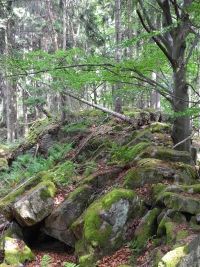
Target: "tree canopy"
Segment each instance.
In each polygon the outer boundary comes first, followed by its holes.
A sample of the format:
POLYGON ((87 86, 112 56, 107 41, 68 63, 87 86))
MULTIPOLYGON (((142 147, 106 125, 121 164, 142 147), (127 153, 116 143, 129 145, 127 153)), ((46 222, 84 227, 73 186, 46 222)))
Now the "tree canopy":
MULTIPOLYGON (((191 120, 197 127, 199 122, 199 96, 200 92, 199 65, 199 24, 200 18, 198 1, 193 0, 177 1, 171 0, 137 1, 131 0, 95 1, 91 0, 79 1, 61 0, 27 1, 21 0, 19 1, 0 1, 0 32, 2 41, 0 46, 1 52, 1 92, 2 122, 7 125, 7 140, 11 141, 19 137, 19 124, 28 125, 29 121, 39 118, 48 110, 56 117, 66 116, 67 110, 76 110, 80 107, 85 109, 70 97, 63 94, 63 90, 102 106, 116 110, 117 103, 121 105, 142 108, 153 107, 169 113, 173 119, 172 137, 175 144, 181 143, 176 149, 190 151, 191 120), (115 100, 120 98, 120 102, 115 100)), ((23 127, 23 133, 27 132, 27 127, 23 127)))

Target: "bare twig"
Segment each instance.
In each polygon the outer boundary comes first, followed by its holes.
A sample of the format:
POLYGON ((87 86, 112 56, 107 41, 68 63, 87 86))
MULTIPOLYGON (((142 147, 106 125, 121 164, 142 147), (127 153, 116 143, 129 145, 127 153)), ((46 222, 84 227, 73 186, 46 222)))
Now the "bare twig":
POLYGON ((183 143, 189 139, 195 134, 193 132, 192 134, 183 140, 178 143, 171 148, 173 149, 177 147, 177 146, 183 143))

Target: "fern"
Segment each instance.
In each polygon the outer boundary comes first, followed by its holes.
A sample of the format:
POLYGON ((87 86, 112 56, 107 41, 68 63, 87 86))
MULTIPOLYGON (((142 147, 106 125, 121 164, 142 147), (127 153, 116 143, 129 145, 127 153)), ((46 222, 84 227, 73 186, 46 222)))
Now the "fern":
POLYGON ((44 254, 41 260, 41 267, 49 267, 52 263, 52 259, 51 258, 48 254, 44 254))
POLYGON ((68 262, 64 262, 63 261, 62 266, 67 267, 78 267, 80 266, 74 263, 68 262))

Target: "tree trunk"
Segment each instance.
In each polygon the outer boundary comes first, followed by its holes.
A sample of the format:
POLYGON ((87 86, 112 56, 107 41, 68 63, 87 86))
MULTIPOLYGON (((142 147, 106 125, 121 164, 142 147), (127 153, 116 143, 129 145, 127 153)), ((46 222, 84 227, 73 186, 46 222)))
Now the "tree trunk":
POLYGON ((50 0, 46 0, 46 4, 49 18, 51 26, 53 38, 55 49, 57 50, 60 48, 58 48, 57 33, 56 33, 53 21, 53 16, 51 10, 50 0))
POLYGON ((66 36, 67 32, 66 24, 67 14, 67 3, 66 1, 68 0, 63 0, 63 50, 66 50, 66 42, 67 34, 66 36))
MULTIPOLYGON (((157 3, 162 11, 162 19, 163 27, 172 27, 162 35, 154 36, 152 38, 153 40, 162 51, 165 55, 172 67, 173 71, 173 89, 172 102, 171 100, 172 107, 175 112, 183 112, 188 107, 189 99, 188 90, 186 80, 186 69, 189 59, 185 57, 186 43, 186 39, 188 35, 191 31, 191 22, 188 15, 185 10, 186 7, 189 8, 194 0, 184 0, 180 9, 176 1, 162 0, 164 1, 157 0, 157 3), (177 26, 172 26, 173 21, 175 16, 177 20, 177 26), (174 18, 171 14, 175 14, 174 18)), ((174 119, 171 135, 175 145, 180 143, 176 148, 177 150, 181 150, 190 152, 191 141, 189 137, 191 134, 190 118, 187 116, 179 116, 174 119)), ((148 13, 142 0, 138 0, 138 1, 143 11, 145 21, 141 16, 140 12, 138 10, 138 14, 143 25, 148 33, 156 29, 149 18, 148 13)))
MULTIPOLYGON (((115 34, 116 48, 115 52, 116 54, 116 62, 120 62, 121 60, 121 49, 119 45, 121 41, 121 0, 115 0, 115 34)), ((120 113, 122 113, 122 100, 120 95, 119 92, 120 86, 121 88, 120 82, 117 82, 113 91, 113 100, 115 108, 115 112, 120 113)))
POLYGON ((23 132, 23 137, 27 135, 28 133, 28 121, 27 110, 27 106, 25 102, 25 101, 27 98, 26 94, 25 93, 23 89, 22 91, 22 97, 23 113, 23 129, 22 134, 23 132))
MULTIPOLYGON (((160 108, 160 93, 159 95, 158 91, 154 90, 151 91, 150 106, 152 108, 154 108, 159 110, 160 108)), ((154 73, 152 73, 152 79, 155 80, 157 79, 157 75, 154 73)))

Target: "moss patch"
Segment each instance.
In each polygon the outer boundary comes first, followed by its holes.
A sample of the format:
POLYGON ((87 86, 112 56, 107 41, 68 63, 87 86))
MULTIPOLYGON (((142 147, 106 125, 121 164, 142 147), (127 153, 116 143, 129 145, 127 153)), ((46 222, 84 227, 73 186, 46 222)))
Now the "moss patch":
POLYGON ((163 256, 161 260, 158 264, 159 267, 175 267, 186 254, 184 251, 184 247, 179 247, 169 252, 164 256, 163 256))
POLYGON ((119 189, 114 189, 106 195, 93 202, 79 219, 72 224, 72 229, 78 239, 80 239, 76 245, 76 255, 81 255, 80 260, 81 266, 88 266, 85 259, 89 259, 89 263, 91 261, 94 267, 94 260, 99 260, 99 252, 102 256, 105 252, 110 254, 110 251, 114 251, 119 248, 124 242, 122 237, 123 227, 126 221, 129 208, 133 205, 133 201, 136 196, 135 192, 131 190, 119 189), (109 213, 113 203, 116 203, 116 206, 114 210, 121 210, 124 204, 129 205, 123 208, 127 209, 125 213, 122 217, 118 218, 113 221, 114 225, 106 220, 101 219, 102 216, 107 216, 107 210, 109 213), (112 233, 116 238, 112 237, 112 241, 109 239, 112 233), (131 204, 126 204, 126 200, 131 204), (91 247, 95 250, 90 251, 91 247), (122 198, 125 202, 120 201, 122 198))
POLYGON ((5 237, 5 243, 6 241, 9 245, 10 243, 9 248, 6 248, 5 251, 5 257, 4 261, 8 264, 12 265, 13 266, 15 264, 23 263, 27 260, 33 260, 35 256, 34 255, 30 249, 21 241, 13 239, 14 238, 5 237), (20 246, 19 244, 20 242, 20 246), (22 248, 23 246, 23 250, 22 248))
POLYGON ((148 240, 154 236, 156 232, 157 222, 157 216, 160 214, 161 210, 156 208, 147 213, 147 215, 143 218, 141 223, 139 227, 136 230, 134 236, 135 239, 136 237, 137 243, 139 248, 143 248, 148 240))
POLYGON ((149 128, 150 128, 150 129, 152 133, 159 132, 169 132, 170 130, 170 125, 166 123, 162 123, 157 122, 153 123, 152 123, 149 128))
POLYGON ((169 245, 173 242, 175 241, 176 237, 176 236, 173 230, 175 229, 177 225, 175 223, 171 222, 166 222, 165 225, 166 231, 167 241, 167 245, 169 245))

